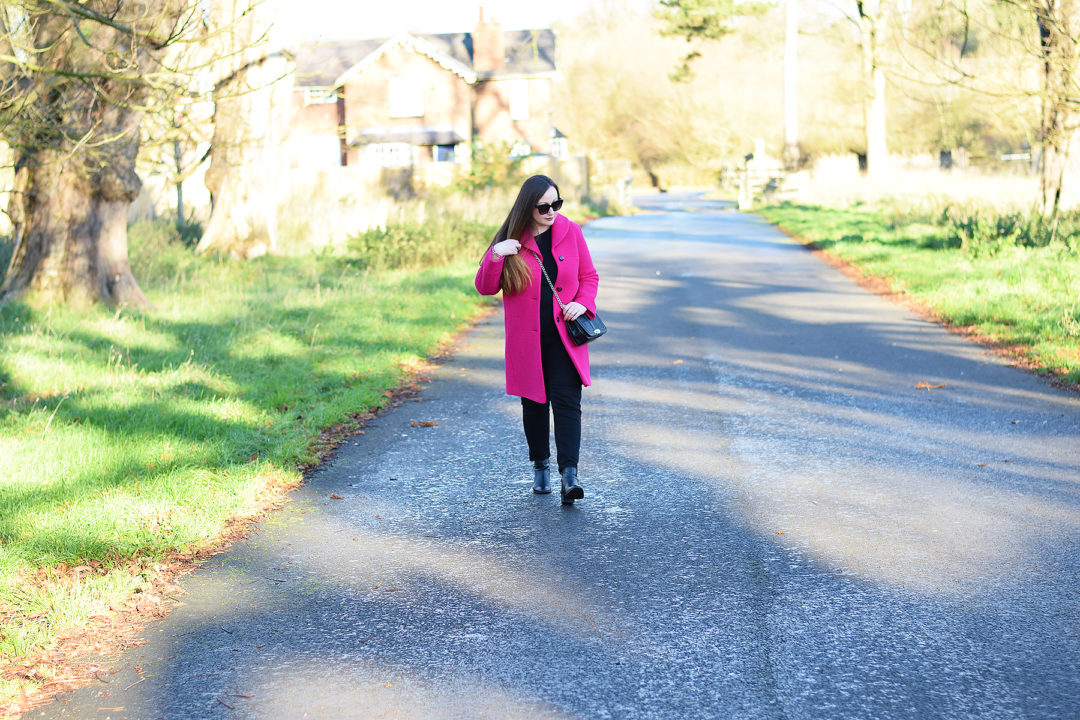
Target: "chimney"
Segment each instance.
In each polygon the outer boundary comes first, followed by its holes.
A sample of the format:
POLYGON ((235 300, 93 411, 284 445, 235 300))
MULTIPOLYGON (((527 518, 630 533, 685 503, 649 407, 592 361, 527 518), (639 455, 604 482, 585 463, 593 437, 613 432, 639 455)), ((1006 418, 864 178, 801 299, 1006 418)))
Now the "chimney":
POLYGON ((479 9, 479 17, 473 35, 473 68, 481 75, 502 69, 505 65, 505 55, 504 34, 498 22, 485 22, 483 8, 479 9))

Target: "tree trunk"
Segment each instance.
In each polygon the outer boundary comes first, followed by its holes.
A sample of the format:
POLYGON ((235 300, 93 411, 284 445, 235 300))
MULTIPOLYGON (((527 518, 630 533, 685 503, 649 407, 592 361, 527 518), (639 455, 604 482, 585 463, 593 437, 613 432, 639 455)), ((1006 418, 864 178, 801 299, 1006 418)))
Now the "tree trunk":
POLYGON ((276 220, 281 188, 287 177, 288 170, 281 147, 287 130, 292 88, 286 57, 280 55, 257 62, 220 85, 215 93, 216 108, 210 167, 204 180, 213 197, 213 211, 197 248, 199 252, 214 251, 249 258, 276 251, 278 244, 276 220))
POLYGON ((186 216, 184 204, 183 189, 183 158, 179 139, 174 139, 173 143, 174 163, 176 171, 176 196, 177 208, 176 225, 178 233, 183 233, 186 226, 186 216))
POLYGON ((219 37, 222 61, 217 68, 225 78, 217 83, 214 93, 215 111, 210 167, 204 180, 214 202, 211 215, 197 248, 199 252, 213 251, 248 258, 275 251, 278 247, 277 216, 281 187, 288 177, 287 159, 282 149, 289 125, 292 97, 291 60, 273 44, 275 35, 268 32, 273 6, 265 2, 254 4, 249 0, 225 0, 214 5, 214 22, 224 30, 219 37))
POLYGON ((799 143, 798 116, 798 19, 799 9, 798 0, 786 0, 786 20, 783 82, 784 88, 784 162, 787 170, 798 170, 801 158, 799 143))
POLYGON ((886 135, 886 81, 879 54, 879 41, 884 33, 885 19, 879 0, 868 0, 858 3, 860 35, 863 65, 864 97, 863 101, 866 153, 869 174, 878 174, 888 168, 888 155, 886 135))
POLYGON ((1042 214, 1055 219, 1059 211, 1065 167, 1068 159, 1071 128, 1073 77, 1076 67, 1077 40, 1072 31, 1073 3, 1067 0, 1063 2, 1034 3, 1033 9, 1039 32, 1043 66, 1042 108, 1040 134, 1041 155, 1040 194, 1042 214))
POLYGON ((101 301, 113 306, 145 307, 150 304, 134 279, 129 266, 126 228, 128 207, 138 194, 141 183, 134 170, 138 146, 139 113, 116 106, 104 106, 99 117, 103 131, 118 133, 119 137, 98 150, 90 159, 73 152, 46 150, 19 153, 8 210, 13 226, 15 245, 11 263, 0 289, 0 303, 30 293, 47 302, 62 302, 83 305, 101 301))
POLYGON ((130 0, 124 2, 87 1, 72 4, 22 2, 24 28, 5 36, 23 43, 3 68, 11 96, 18 96, 19 105, 6 104, 2 134, 13 150, 15 175, 7 206, 16 246, 0 289, 0 303, 28 293, 47 302, 86 304, 101 301, 113 306, 149 306, 131 272, 128 259, 127 212, 142 187, 135 169, 142 113, 152 89, 166 87, 159 61, 187 4, 182 0, 130 0))

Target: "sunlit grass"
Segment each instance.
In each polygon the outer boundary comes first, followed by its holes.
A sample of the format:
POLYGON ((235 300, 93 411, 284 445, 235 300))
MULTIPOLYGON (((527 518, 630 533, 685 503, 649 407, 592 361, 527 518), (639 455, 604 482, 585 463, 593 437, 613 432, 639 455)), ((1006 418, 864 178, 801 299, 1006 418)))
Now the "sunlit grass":
POLYGON ((484 304, 471 285, 475 262, 493 230, 460 239, 458 259, 444 265, 369 273, 333 256, 271 257, 245 263, 195 256, 151 227, 133 230, 132 266, 156 309, 143 312, 99 308, 85 313, 13 302, 0 308, 0 657, 16 658, 48 645, 60 632, 80 626, 147 582, 149 568, 172 551, 193 549, 219 533, 230 517, 252 513, 268 483, 288 485, 300 479, 300 466, 317 458, 312 444, 321 429, 386 402, 385 391, 401 382, 411 367, 459 330, 484 304))
POLYGON ((860 267, 865 272, 889 279, 893 289, 917 299, 954 324, 973 327, 977 333, 1005 344, 1023 346, 1039 369, 1074 384, 1080 383, 1080 254, 1076 237, 1060 237, 1045 247, 988 244, 968 249, 960 249, 961 240, 945 218, 866 208, 836 209, 785 204, 761 209, 762 216, 788 232, 860 267))

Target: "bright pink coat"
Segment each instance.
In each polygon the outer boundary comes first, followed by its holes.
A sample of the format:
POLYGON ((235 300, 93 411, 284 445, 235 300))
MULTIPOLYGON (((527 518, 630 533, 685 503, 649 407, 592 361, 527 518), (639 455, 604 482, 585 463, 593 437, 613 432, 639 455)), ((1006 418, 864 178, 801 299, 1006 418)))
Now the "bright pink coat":
MULTIPOLYGON (((522 293, 503 296, 505 336, 506 393, 542 403, 547 401, 540 354, 540 284, 545 282, 536 258, 529 250, 539 253, 539 248, 529 230, 518 240, 523 245, 519 252, 532 271, 532 281, 522 293)), ((554 280, 559 298, 565 303, 575 301, 584 306, 590 318, 595 315, 598 277, 580 227, 562 215, 557 215, 552 228, 552 252, 558 267, 558 275, 554 280)), ((576 345, 569 339, 558 303, 553 296, 551 306, 544 311, 553 313, 559 335, 584 385, 591 384, 588 345, 576 345)), ((494 258, 489 249, 482 261, 475 280, 476 289, 483 295, 493 295, 499 292, 503 260, 494 258)))

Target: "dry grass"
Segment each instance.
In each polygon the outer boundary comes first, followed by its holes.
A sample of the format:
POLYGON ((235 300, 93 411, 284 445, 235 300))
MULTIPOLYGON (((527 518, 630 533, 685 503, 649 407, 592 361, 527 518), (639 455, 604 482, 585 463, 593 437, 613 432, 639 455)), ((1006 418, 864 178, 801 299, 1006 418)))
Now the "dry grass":
MULTIPOLYGON (((879 174, 864 176, 859 173, 856 156, 850 155, 824 157, 817 160, 812 169, 788 176, 781 191, 785 199, 802 204, 839 208, 861 205, 935 209, 951 204, 976 205, 1001 211, 1030 210, 1038 201, 1039 177, 1018 167, 1014 173, 993 172, 972 168, 943 171, 938 168, 935 159, 928 156, 909 158, 891 158, 892 168, 879 174)), ((1063 208, 1080 207, 1080 163, 1074 163, 1063 184, 1063 208)))

